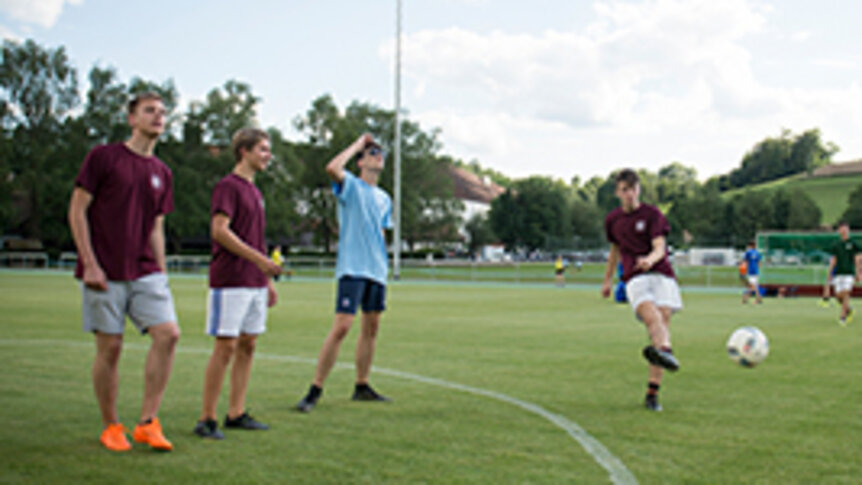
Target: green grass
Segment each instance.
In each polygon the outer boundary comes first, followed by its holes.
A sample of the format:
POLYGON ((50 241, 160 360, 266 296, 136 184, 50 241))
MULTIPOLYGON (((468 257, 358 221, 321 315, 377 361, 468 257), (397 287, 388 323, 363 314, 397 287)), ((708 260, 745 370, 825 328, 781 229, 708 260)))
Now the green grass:
POLYGON ((822 213, 821 223, 832 224, 838 220, 847 208, 848 197, 852 191, 862 183, 862 174, 828 177, 818 177, 814 178, 796 175, 750 187, 728 191, 722 195, 726 200, 746 190, 770 190, 780 186, 790 190, 798 188, 810 196, 820 209, 822 213))
MULTIPOLYGON (((859 372, 860 326, 838 327, 836 309, 821 309, 808 299, 767 300, 763 306, 740 306, 738 294, 684 293, 686 309, 673 320, 675 349, 684 366, 678 374, 668 376, 662 390, 665 412, 653 415, 640 407, 647 371, 639 355, 646 335, 627 307, 600 300, 597 288, 586 289, 401 283, 390 286, 390 309, 384 317, 375 365, 506 394, 577 422, 623 463, 641 483, 857 483, 862 473, 862 423, 859 372), (759 325, 771 339, 771 356, 761 367, 749 370, 733 365, 725 355, 724 342, 735 327, 746 324, 759 325)), ((608 475, 578 443, 553 424, 515 406, 489 398, 385 374, 373 374, 373 384, 396 401, 388 405, 350 402, 353 373, 346 365, 333 372, 317 410, 306 416, 289 410, 307 388, 314 369, 307 361, 290 361, 283 356, 314 359, 331 322, 333 284, 327 281, 280 282, 280 301, 269 317, 269 332, 261 338, 248 398, 252 413, 273 427, 264 433, 229 432, 223 442, 203 442, 190 433, 199 413, 203 372, 211 342, 203 333, 206 280, 199 277, 174 277, 171 282, 184 335, 160 416, 176 450, 160 455, 136 446, 130 454, 114 455, 98 447, 100 421, 88 374, 93 355, 92 338, 80 331, 80 294, 71 276, 1 272, 0 277, 0 354, 5 372, 0 377, 0 407, 5 411, 0 442, 0 483, 211 483, 608 483, 608 475)), ((120 414, 130 427, 139 410, 142 387, 141 376, 147 340, 128 329, 121 365, 120 414)), ((342 349, 341 362, 352 362, 355 329, 342 349)), ((224 395, 218 409, 227 409, 224 395)))

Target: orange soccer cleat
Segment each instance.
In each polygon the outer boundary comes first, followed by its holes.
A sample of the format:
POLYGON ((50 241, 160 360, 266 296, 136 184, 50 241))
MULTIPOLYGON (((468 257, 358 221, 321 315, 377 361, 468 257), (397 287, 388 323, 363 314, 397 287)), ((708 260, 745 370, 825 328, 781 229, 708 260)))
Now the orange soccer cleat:
POLYGON ((109 450, 117 452, 129 451, 132 447, 126 437, 126 429, 121 423, 114 423, 107 426, 103 431, 100 438, 101 443, 109 450))
POLYGON ((145 443, 155 450, 164 451, 171 451, 173 447, 171 443, 164 437, 160 423, 158 418, 154 417, 146 423, 136 425, 133 434, 133 440, 138 443, 145 443))

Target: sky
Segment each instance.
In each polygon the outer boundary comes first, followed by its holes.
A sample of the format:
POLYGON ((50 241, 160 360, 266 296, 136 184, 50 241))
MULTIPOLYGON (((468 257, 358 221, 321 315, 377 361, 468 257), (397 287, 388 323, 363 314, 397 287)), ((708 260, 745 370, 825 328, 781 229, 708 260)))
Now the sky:
MULTIPOLYGON (((696 168, 701 179, 732 170, 756 143, 787 128, 796 134, 815 127, 840 149, 834 161, 862 159, 862 28, 862 1, 753 0, 592 0, 403 0, 402 105, 408 117, 426 129, 439 128, 443 152, 516 177, 547 175, 568 181, 575 176, 585 179, 626 166, 656 170, 674 161, 696 168)), ((257 120, 264 127, 275 126, 296 139, 291 122, 308 109, 313 99, 328 92, 342 108, 354 100, 394 108, 396 0, 254 0, 236 1, 0 0, 0 37, 15 40, 30 38, 47 47, 64 46, 79 74, 82 95, 86 89, 86 74, 93 65, 114 66, 124 82, 134 76, 159 81, 174 79, 184 105, 231 79, 247 82, 262 99, 257 120)))

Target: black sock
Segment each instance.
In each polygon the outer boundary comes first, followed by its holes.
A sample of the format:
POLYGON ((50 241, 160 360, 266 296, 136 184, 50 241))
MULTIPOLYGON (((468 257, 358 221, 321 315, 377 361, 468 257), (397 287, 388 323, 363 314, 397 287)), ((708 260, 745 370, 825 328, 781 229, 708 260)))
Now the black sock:
POLYGON ((322 388, 312 384, 308 392, 308 397, 315 400, 321 396, 322 392, 322 388))
POLYGON ((356 383, 355 386, 355 391, 359 392, 369 390, 370 388, 369 384, 367 383, 356 383))
POLYGON ((657 398, 658 393, 660 388, 660 384, 655 383, 651 382, 648 382, 647 398, 648 397, 657 398))

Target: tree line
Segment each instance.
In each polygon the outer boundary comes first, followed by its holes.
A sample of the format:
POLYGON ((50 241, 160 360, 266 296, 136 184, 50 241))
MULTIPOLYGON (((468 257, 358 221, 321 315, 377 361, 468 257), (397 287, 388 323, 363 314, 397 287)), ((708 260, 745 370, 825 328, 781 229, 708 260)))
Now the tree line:
MULTIPOLYGON (((162 95, 168 114, 166 131, 156 148, 156 154, 174 171, 175 212, 166 218, 166 234, 170 252, 205 252, 208 248, 210 190, 234 166, 229 147, 231 136, 239 128, 257 125, 257 110, 261 100, 248 84, 232 80, 212 89, 202 100, 192 100, 181 113, 178 107, 178 92, 173 80, 157 81, 136 77, 124 83, 111 66, 93 66, 88 73, 89 87, 82 101, 78 88, 78 76, 64 47, 46 48, 29 39, 22 43, 3 41, 0 69, 0 221, 4 233, 40 240, 53 251, 74 249, 65 216, 73 181, 87 152, 97 144, 121 141, 129 135, 124 106, 135 93, 152 90, 162 95)), ((265 197, 268 217, 267 238, 274 243, 314 245, 331 251, 337 238, 335 203, 324 165, 361 132, 371 132, 386 148, 394 138, 394 112, 370 104, 354 102, 341 110, 328 94, 313 100, 306 112, 296 116, 292 123, 303 139, 290 142, 277 128, 269 127, 274 158, 269 168, 256 179, 265 197)), ((402 173, 404 186, 401 215, 403 240, 411 246, 419 242, 442 244, 455 241, 462 204, 454 198, 452 181, 447 175, 446 166, 461 162, 441 153, 437 130, 424 131, 416 122, 402 121, 402 173)), ((391 192, 392 170, 385 171, 380 185, 391 192)))
MULTIPOLYGON (((4 232, 43 241, 45 247, 55 251, 74 249, 65 216, 74 178, 86 153, 96 144, 120 141, 128 136, 124 106, 133 94, 153 90, 163 97, 168 113, 168 126, 156 153, 174 172, 176 211, 165 220, 170 252, 207 252, 210 191, 216 182, 234 167, 229 147, 231 135, 239 128, 255 125, 260 99, 248 84, 230 79, 180 110, 178 91, 172 79, 159 81, 135 77, 123 82, 113 67, 94 65, 87 74, 89 88, 81 98, 77 73, 64 47, 46 48, 29 39, 22 43, 3 41, 0 69, 0 220, 4 232)), ((411 120, 402 120, 402 236, 408 247, 446 248, 458 243, 463 204, 455 198, 448 168, 453 164, 496 182, 507 190, 491 204, 489 214, 464 221, 470 253, 486 244, 501 242, 511 250, 559 250, 604 247, 603 216, 615 207, 613 173, 584 180, 577 177, 568 182, 539 175, 513 181, 502 173, 443 154, 438 129, 424 130, 411 120)), ((823 142, 817 128, 796 135, 784 130, 779 137, 766 138, 744 156, 738 169, 700 183, 695 169, 674 161, 654 172, 641 169, 642 201, 660 206, 672 225, 672 245, 716 244, 742 246, 761 229, 815 229, 823 222, 818 207, 804 192, 781 189, 742 192, 729 199, 721 192, 807 171, 830 163, 837 146, 823 142)), ((338 236, 335 203, 324 168, 326 163, 361 132, 370 132, 388 149, 394 138, 394 112, 368 103, 353 102, 342 109, 325 93, 312 101, 307 110, 292 121, 301 139, 290 141, 277 129, 269 126, 274 160, 257 181, 264 195, 268 213, 267 238, 274 243, 319 247, 331 251, 338 236)), ((848 209, 848 217, 862 211, 862 188, 852 195, 859 201, 848 209)), ((394 171, 385 170, 380 185, 391 192, 394 171)))

